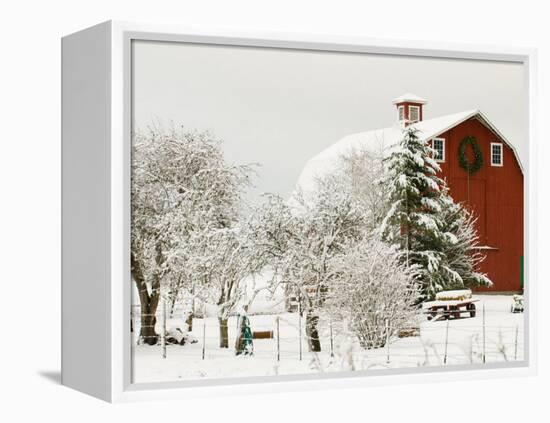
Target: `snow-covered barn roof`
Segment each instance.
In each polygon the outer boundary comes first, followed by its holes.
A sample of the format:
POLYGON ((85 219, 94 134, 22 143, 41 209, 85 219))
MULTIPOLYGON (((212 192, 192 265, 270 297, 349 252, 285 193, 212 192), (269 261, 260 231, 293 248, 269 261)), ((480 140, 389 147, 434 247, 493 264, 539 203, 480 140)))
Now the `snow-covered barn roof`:
MULTIPOLYGON (((398 144, 403 136, 403 129, 398 123, 391 127, 348 135, 310 159, 306 164, 301 173, 297 182, 297 188, 305 192, 316 190, 316 182, 318 178, 334 172, 340 158, 354 151, 367 151, 372 154, 374 158, 382 158, 388 155, 392 147, 398 144)), ((473 117, 477 119, 506 143, 513 151, 521 170, 523 170, 519 157, 515 148, 478 109, 474 109, 418 122, 413 125, 419 130, 419 137, 427 141, 443 133, 465 121, 473 117)))

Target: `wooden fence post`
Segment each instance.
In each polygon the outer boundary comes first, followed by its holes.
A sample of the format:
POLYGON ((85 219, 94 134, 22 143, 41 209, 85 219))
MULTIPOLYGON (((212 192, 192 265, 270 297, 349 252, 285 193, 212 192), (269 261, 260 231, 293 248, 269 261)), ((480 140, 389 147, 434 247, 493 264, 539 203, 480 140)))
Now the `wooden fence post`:
POLYGON ((163 298, 162 305, 162 332, 161 336, 162 352, 162 358, 166 360, 166 302, 163 298))
POLYGON ((446 364, 447 364, 448 343, 449 325, 449 319, 447 319, 446 324, 445 346, 444 349, 444 358, 443 363, 446 364))
POLYGON ((329 320, 330 328, 330 355, 332 359, 334 356, 333 336, 333 332, 332 319, 329 320))
POLYGON ((277 333, 277 360, 279 363, 280 359, 280 319, 278 315, 276 319, 277 333))
POLYGON ((301 294, 299 297, 299 313, 298 317, 299 335, 299 359, 301 362, 302 358, 302 313, 301 298, 301 294))
POLYGON ((387 318, 385 322, 386 336, 386 351, 387 349, 386 358, 386 363, 389 364, 390 362, 390 341, 389 343, 390 335, 389 331, 390 329, 389 325, 389 321, 387 318))
POLYGON ((482 358, 484 365, 486 362, 486 329, 485 324, 486 326, 485 315, 485 303, 483 303, 482 318, 483 330, 482 335, 483 333, 483 353, 482 358))
POLYGON ((515 335, 515 339, 514 356, 514 360, 517 361, 518 343, 519 325, 516 326, 515 335))
POLYGON ((202 354, 202 360, 206 359, 205 358, 205 351, 206 335, 205 337, 206 329, 205 318, 203 315, 203 337, 202 354))

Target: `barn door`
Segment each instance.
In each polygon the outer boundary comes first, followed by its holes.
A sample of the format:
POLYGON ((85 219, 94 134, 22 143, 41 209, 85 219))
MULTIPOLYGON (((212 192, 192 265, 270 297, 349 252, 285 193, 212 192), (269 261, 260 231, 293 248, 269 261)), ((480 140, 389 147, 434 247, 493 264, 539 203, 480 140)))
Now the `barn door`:
POLYGON ((469 178, 453 178, 450 182, 450 192, 455 202, 462 202, 468 210, 474 213, 477 219, 476 227, 481 245, 485 245, 487 240, 486 222, 487 218, 486 213, 486 181, 484 180, 469 178))

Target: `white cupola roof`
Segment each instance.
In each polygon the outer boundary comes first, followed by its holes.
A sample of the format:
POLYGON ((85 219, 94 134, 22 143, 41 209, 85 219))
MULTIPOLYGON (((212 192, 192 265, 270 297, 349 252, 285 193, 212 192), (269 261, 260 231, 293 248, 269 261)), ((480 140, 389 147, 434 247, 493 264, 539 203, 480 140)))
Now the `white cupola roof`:
POLYGON ((393 104, 408 103, 420 104, 423 105, 427 103, 427 100, 414 94, 410 93, 406 93, 396 98, 392 101, 393 104))

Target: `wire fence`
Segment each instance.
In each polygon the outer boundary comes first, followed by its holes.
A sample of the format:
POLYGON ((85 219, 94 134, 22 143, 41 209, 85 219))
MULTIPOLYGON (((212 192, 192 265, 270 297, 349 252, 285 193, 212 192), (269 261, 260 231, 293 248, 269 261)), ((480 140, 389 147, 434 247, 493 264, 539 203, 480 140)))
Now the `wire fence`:
MULTIPOLYGON (((342 322, 322 318, 316 326, 318 336, 311 336, 306 328, 305 317, 300 313, 274 314, 271 322, 255 322, 251 323, 253 346, 250 354, 259 359, 270 359, 276 363, 282 360, 303 360, 311 357, 311 344, 320 343, 321 353, 331 358, 338 356, 357 361, 370 361, 372 365, 389 365, 396 363, 403 365, 422 365, 435 360, 444 365, 449 364, 522 360, 524 346, 522 325, 501 325, 493 323, 497 313, 510 313, 502 310, 486 311, 484 304, 480 319, 470 324, 467 318, 455 318, 456 312, 439 312, 438 317, 427 324, 393 327, 387 319, 370 331, 363 331, 362 335, 371 335, 377 342, 369 347, 358 348, 356 339, 353 346, 342 352, 341 346, 355 336, 342 322), (486 322, 489 313, 493 318, 491 323, 486 322)), ((161 304, 155 314, 142 314, 137 306, 132 311, 132 328, 135 345, 146 344, 150 338, 155 352, 157 347, 162 358, 166 359, 169 352, 183 358, 210 360, 227 357, 235 354, 240 329, 238 316, 218 321, 212 318, 194 318, 192 330, 184 329, 190 313, 180 310, 169 312, 165 304, 161 304), (151 335, 143 335, 142 328, 154 329, 151 335)), ((422 314, 431 315, 425 309, 422 314)))

